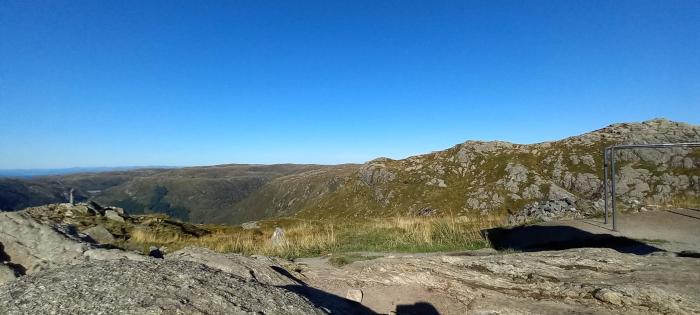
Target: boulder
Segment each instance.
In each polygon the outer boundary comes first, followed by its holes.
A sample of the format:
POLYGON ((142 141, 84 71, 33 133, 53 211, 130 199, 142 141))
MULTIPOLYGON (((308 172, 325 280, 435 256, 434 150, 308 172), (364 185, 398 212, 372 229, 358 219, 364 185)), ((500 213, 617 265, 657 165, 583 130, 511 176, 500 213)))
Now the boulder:
POLYGON ((605 302, 612 304, 616 306, 622 306, 622 296, 621 294, 606 288, 602 288, 604 289, 599 289, 594 292, 594 297, 599 300, 605 302))
POLYGON ((115 210, 105 210, 104 215, 105 218, 115 221, 122 222, 122 223, 125 222, 124 218, 118 214, 115 210))
POLYGON ((70 211, 75 214, 75 213, 83 215, 94 215, 97 213, 92 209, 91 209, 87 206, 83 204, 79 204, 70 208, 70 211))
POLYGON ((361 303, 363 298, 363 293, 361 290, 357 289, 349 289, 346 294, 346 299, 360 303, 361 303))
POLYGON ((92 244, 84 242, 72 235, 72 229, 56 225, 52 226, 40 223, 23 211, 7 212, 0 213, 0 245, 5 257, 13 265, 23 270, 23 273, 30 274, 43 270, 51 269, 68 265, 79 264, 91 260, 119 260, 123 259, 136 260, 146 260, 152 258, 135 253, 116 249, 110 250, 98 248, 92 244))
POLYGON ((271 259, 263 256, 248 257, 238 254, 224 254, 215 252, 206 248, 194 247, 187 247, 164 256, 166 260, 185 260, 200 263, 212 268, 227 272, 248 280, 256 280, 263 283, 277 286, 297 284, 293 279, 284 275, 285 270, 271 259))
POLYGON ((138 261, 125 260, 94 262, 49 270, 20 278, 0 286, 0 303, 3 307, 2 311, 11 314, 328 314, 299 295, 288 290, 246 279, 193 262, 180 260, 160 260, 138 261))
POLYGON ((87 204, 87 207, 95 213, 99 213, 100 215, 104 215, 105 208, 103 207, 99 204, 93 201, 89 201, 87 204))
POLYGON ((434 209, 426 207, 419 209, 418 214, 420 216, 425 216, 425 217, 429 216, 433 216, 436 212, 434 209))
POLYGON ((101 244, 108 244, 114 242, 115 240, 114 236, 105 228, 101 225, 98 225, 87 229, 82 232, 87 235, 95 241, 101 244))
POLYGON ((13 263, 21 266, 25 269, 27 274, 59 265, 69 264, 82 259, 82 253, 90 247, 86 244, 74 241, 47 225, 41 224, 22 211, 18 212, 6 212, 0 213, 0 243, 4 246, 3 250, 13 263))
POLYGON ((576 199, 575 195, 555 184, 550 184, 549 192, 548 197, 549 200, 566 200, 570 203, 573 204, 575 203, 577 199, 576 199))
POLYGON ((584 216, 584 213, 580 210, 576 208, 576 205, 570 197, 565 197, 562 199, 557 199, 537 202, 527 205, 518 212, 510 216, 508 220, 509 224, 520 224, 528 222, 544 221, 548 221, 565 218, 579 218, 584 216))
POLYGON ((279 227, 276 227, 271 238, 271 242, 273 246, 282 246, 287 243, 286 242, 285 234, 283 229, 279 227))
POLYGON ((124 216, 125 214, 125 212, 123 208, 110 206, 110 207, 105 208, 108 210, 112 210, 119 214, 119 215, 124 216))
POLYGON ((242 228, 247 230, 251 229, 255 229, 259 228, 258 222, 256 221, 249 221, 251 222, 246 222, 241 224, 241 226, 242 228))
POLYGON ((384 184, 394 180, 396 178, 396 174, 388 170, 383 162, 385 160, 375 160, 362 165, 359 170, 358 173, 360 180, 369 186, 378 185, 384 184))

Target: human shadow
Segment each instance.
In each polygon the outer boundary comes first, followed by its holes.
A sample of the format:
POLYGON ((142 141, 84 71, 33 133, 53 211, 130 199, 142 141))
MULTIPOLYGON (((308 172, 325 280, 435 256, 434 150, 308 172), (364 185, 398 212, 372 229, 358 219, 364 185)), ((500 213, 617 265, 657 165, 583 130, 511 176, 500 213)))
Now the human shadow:
POLYGON ((672 213, 678 215, 690 218, 698 220, 700 220, 700 217, 691 215, 690 214, 686 214, 676 211, 670 210, 666 210, 666 212, 672 213))
POLYGON ((633 239, 607 234, 595 234, 572 227, 568 226, 545 226, 533 225, 508 228, 494 228, 481 231, 482 236, 490 242, 494 249, 501 250, 509 249, 528 252, 536 251, 559 250, 588 247, 599 248, 610 248, 623 253, 628 253, 640 255, 646 255, 655 252, 665 251, 664 250, 633 239))
POLYGON ((313 304, 317 307, 323 308, 328 310, 333 314, 346 314, 373 315, 377 313, 359 303, 347 299, 312 287, 296 277, 284 268, 277 266, 270 266, 271 269, 297 283, 294 285, 284 285, 279 287, 295 293, 305 297, 313 304))
POLYGON ((436 308, 431 304, 426 302, 419 302, 409 305, 397 305, 396 310, 396 315, 440 315, 436 308))
POLYGON ((285 285, 280 287, 305 297, 313 304, 317 307, 329 310, 331 314, 345 314, 372 315, 376 315, 377 313, 359 303, 344 298, 309 286, 301 285, 285 285))

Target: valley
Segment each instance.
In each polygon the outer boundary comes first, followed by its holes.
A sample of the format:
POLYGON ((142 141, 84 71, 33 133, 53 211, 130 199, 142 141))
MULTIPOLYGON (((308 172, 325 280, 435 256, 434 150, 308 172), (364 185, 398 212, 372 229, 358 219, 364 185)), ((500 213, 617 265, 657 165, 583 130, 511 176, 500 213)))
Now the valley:
MULTIPOLYGON (((270 218, 285 218, 342 220, 364 217, 414 216, 421 214, 460 216, 496 215, 524 221, 523 213, 537 213, 541 217, 550 215, 579 217, 599 213, 602 208, 602 149, 612 144, 700 142, 700 126, 660 119, 637 123, 619 123, 584 134, 556 141, 526 145, 503 142, 468 141, 448 149, 398 160, 380 158, 361 164, 331 165, 225 165, 168 169, 145 169, 100 173, 89 173, 29 178, 0 178, 0 209, 7 211, 49 203, 65 202, 70 188, 75 188, 78 201, 93 200, 103 204, 119 206, 132 214, 163 213, 175 218, 193 223, 234 224, 270 218)), ((700 150, 675 148, 671 149, 643 149, 618 153, 618 199, 622 208, 637 211, 643 208, 698 202, 700 195, 700 150)))

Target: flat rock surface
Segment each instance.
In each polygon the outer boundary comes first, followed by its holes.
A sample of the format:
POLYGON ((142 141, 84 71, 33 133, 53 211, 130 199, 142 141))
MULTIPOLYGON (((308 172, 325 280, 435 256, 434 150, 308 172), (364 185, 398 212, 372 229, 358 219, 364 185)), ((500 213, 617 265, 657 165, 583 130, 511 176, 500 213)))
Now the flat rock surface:
POLYGON ((322 263, 318 259, 298 260, 301 272, 299 277, 312 286, 338 296, 344 296, 348 289, 361 289, 364 294, 363 305, 375 312, 384 314, 397 311, 432 314, 471 314, 616 314, 623 313, 646 314, 696 314, 700 308, 700 259, 662 256, 642 256, 622 253, 606 248, 582 248, 569 250, 472 256, 422 255, 413 257, 405 255, 358 262, 339 268, 322 263))
POLYGON ((283 275, 287 271, 270 258, 262 256, 249 257, 238 254, 224 254, 215 252, 206 248, 194 247, 188 247, 166 255, 165 259, 170 260, 183 260, 195 262, 203 264, 215 269, 221 270, 241 277, 248 280, 255 280, 267 284, 280 286, 298 284, 293 279, 283 275))
POLYGON ((16 277, 16 273, 13 269, 8 266, 4 264, 0 263, 0 285, 6 282, 8 282, 15 279, 16 277))
POLYGON ((0 314, 275 314, 325 314, 325 312, 315 307, 306 299, 288 290, 252 281, 193 262, 173 260, 157 260, 145 261, 117 260, 111 261, 97 261, 39 272, 18 279, 0 287, 0 314))

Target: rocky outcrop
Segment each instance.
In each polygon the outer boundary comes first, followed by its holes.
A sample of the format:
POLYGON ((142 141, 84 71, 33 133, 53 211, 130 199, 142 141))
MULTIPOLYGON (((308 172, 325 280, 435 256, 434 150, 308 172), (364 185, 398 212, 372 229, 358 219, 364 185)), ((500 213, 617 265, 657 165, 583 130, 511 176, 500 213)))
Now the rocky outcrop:
POLYGON ((247 280, 254 280, 266 284, 279 286, 296 284, 296 282, 280 273, 283 268, 272 259, 268 257, 260 256, 248 257, 238 254, 224 254, 215 252, 205 248, 197 247, 188 247, 164 256, 166 260, 181 260, 190 261, 203 264, 209 267, 227 272, 238 276, 247 280))
MULTIPOLYGON (((468 141, 449 149, 399 160, 382 159, 369 162, 360 167, 342 190, 300 201, 307 207, 296 214, 303 217, 334 216, 376 216, 413 214, 424 208, 435 209, 436 213, 459 215, 512 215, 510 222, 568 217, 579 217, 602 211, 602 152, 605 147, 616 144, 700 142, 700 127, 661 119, 655 119, 639 123, 617 124, 581 135, 557 141, 525 145, 502 142, 468 141)), ((616 172, 618 209, 635 211, 647 206, 663 206, 700 198, 700 149, 645 149, 620 151, 616 153, 616 172)))
POLYGON ((145 260, 145 257, 135 253, 118 250, 110 250, 101 248, 89 243, 81 242, 79 238, 73 238, 52 226, 39 222, 24 211, 0 213, 0 243, 2 252, 0 255, 10 263, 20 269, 22 273, 31 274, 39 271, 67 265, 78 264, 90 260, 107 260, 127 258, 141 260, 145 260))
POLYGON ((551 199, 547 201, 535 202, 526 206, 520 211, 510 216, 508 222, 509 224, 514 225, 529 222, 545 222, 561 218, 571 219, 584 217, 585 213, 577 209, 573 200, 568 198, 564 198, 562 199, 551 199))
POLYGON ((90 237, 94 241, 103 244, 108 244, 114 242, 115 240, 114 236, 102 225, 98 225, 84 230, 83 233, 90 237))
POLYGON ((33 219, 24 212, 11 212, 7 213, 0 213, 0 243, 3 247, 3 251, 12 263, 22 266, 28 274, 60 265, 68 265, 85 259, 82 254, 92 248, 87 244, 73 241, 52 228, 33 219))
POLYGON ((322 310, 317 308, 304 298, 287 290, 244 278, 190 261, 176 260, 153 260, 143 261, 122 260, 94 262, 49 270, 20 278, 0 287, 0 314, 193 314, 327 314, 322 310))
MULTIPOLYGON (((166 259, 159 259, 115 248, 107 249, 77 236, 73 230, 52 222, 61 216, 49 211, 75 211, 68 205, 65 209, 45 208, 46 222, 42 223, 25 211, 0 213, 0 314, 173 314, 326 314, 300 295, 282 287, 294 288, 300 284, 270 257, 248 257, 232 254, 221 254, 202 248, 186 248, 168 255, 166 259)), ((101 238, 98 234, 109 233, 101 225, 86 230, 92 238, 101 238)))
POLYGON ((358 173, 361 180, 366 184, 370 186, 378 184, 384 184, 391 181, 395 179, 396 175, 388 170, 385 164, 380 162, 389 161, 385 159, 378 159, 364 165, 359 169, 358 173))
POLYGON ((343 295, 349 288, 361 290, 365 297, 362 303, 381 313, 393 312, 400 301, 405 303, 407 296, 415 295, 417 300, 429 302, 442 313, 451 314, 696 314, 700 307, 700 259, 660 256, 641 256, 620 253, 611 249, 580 248, 575 249, 529 253, 494 254, 483 256, 469 256, 421 255, 399 256, 357 262, 341 268, 311 266, 300 269, 311 285, 343 295))

